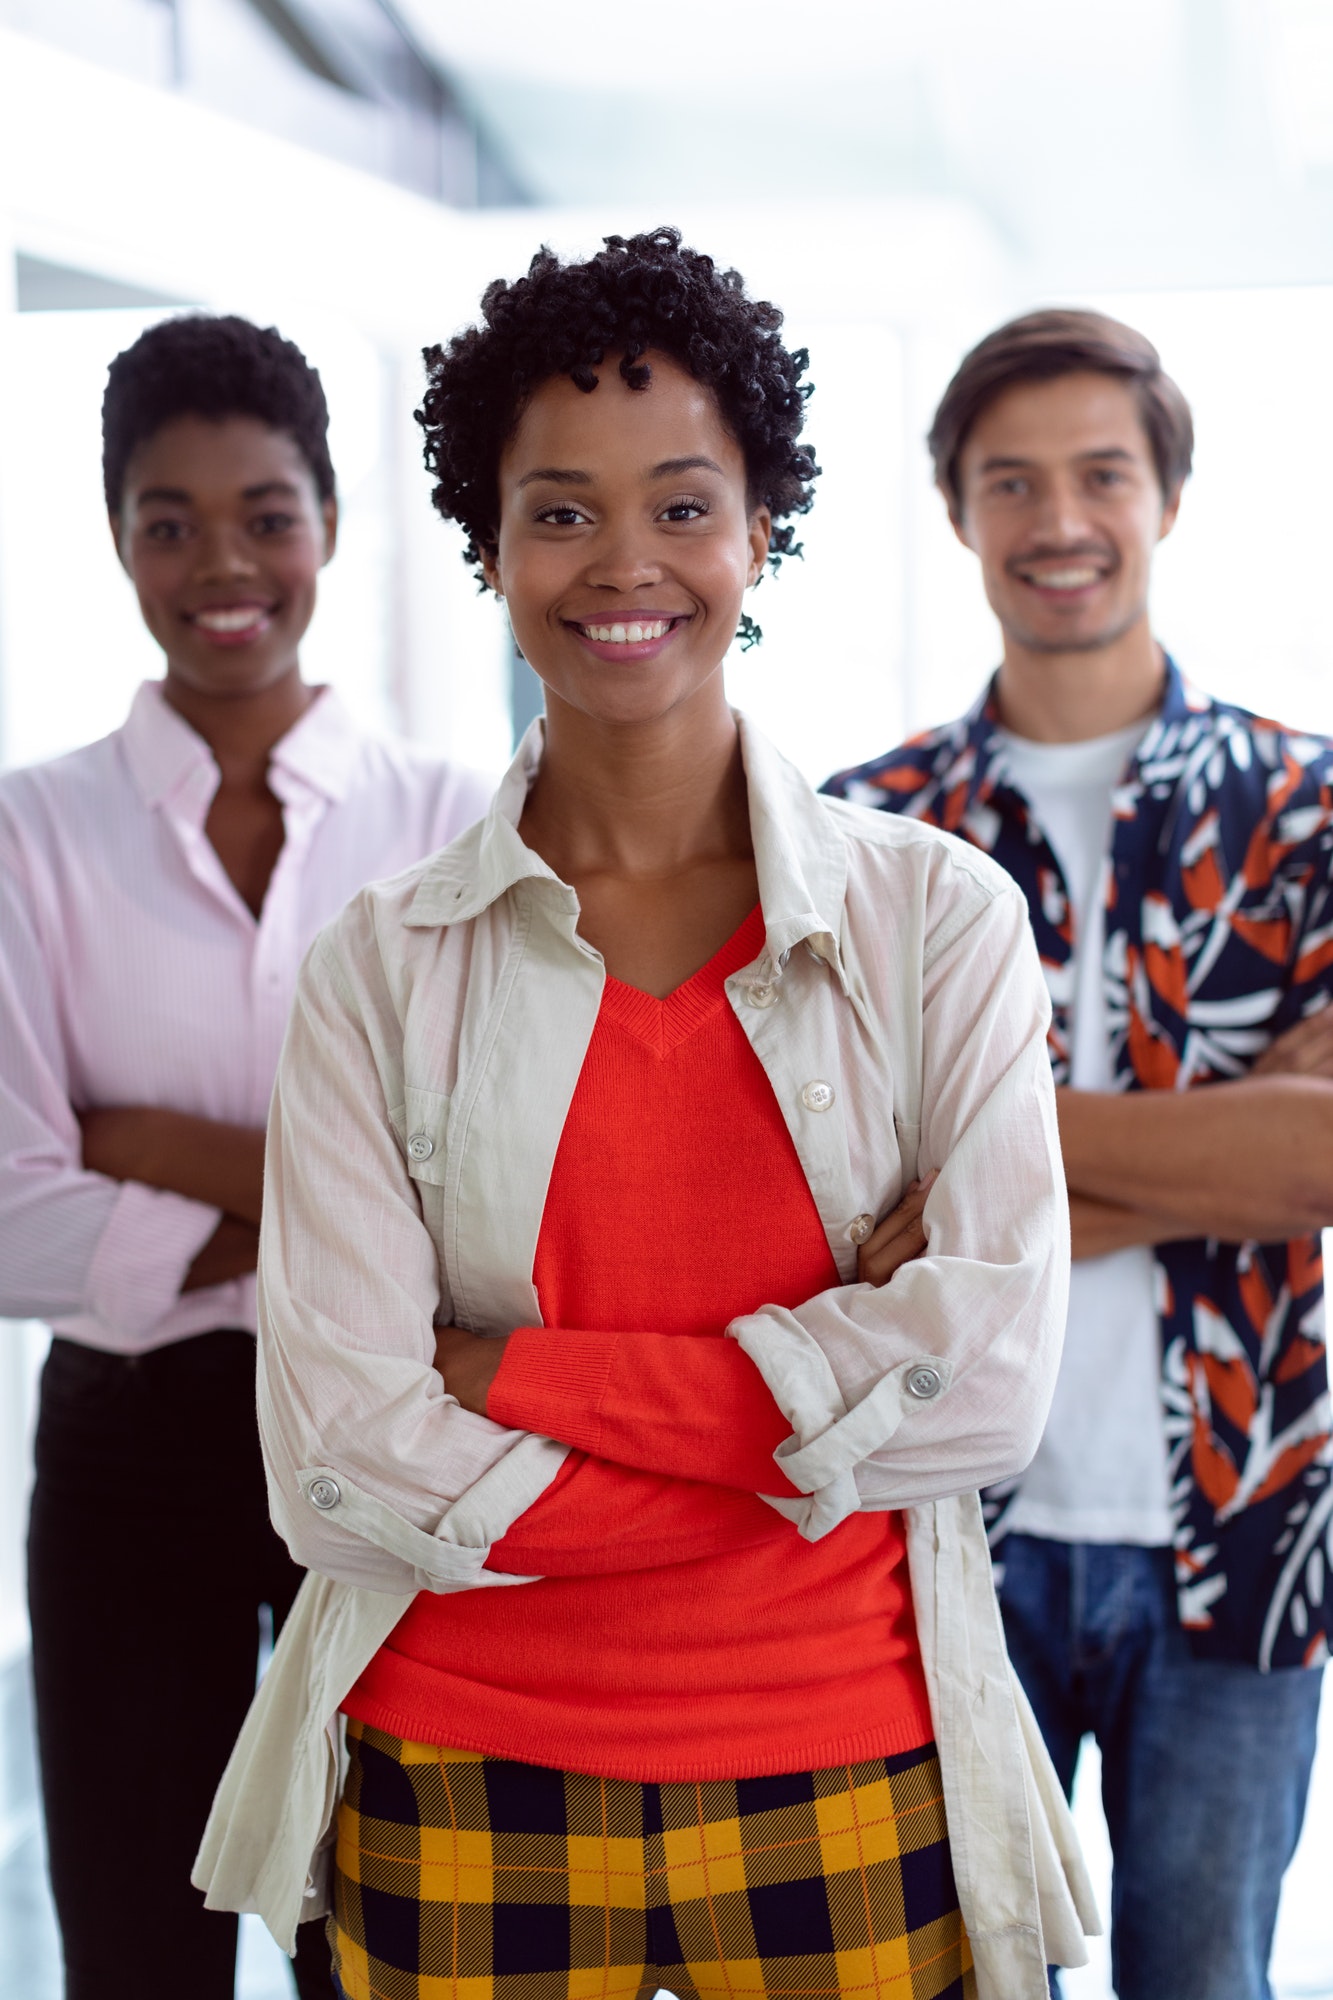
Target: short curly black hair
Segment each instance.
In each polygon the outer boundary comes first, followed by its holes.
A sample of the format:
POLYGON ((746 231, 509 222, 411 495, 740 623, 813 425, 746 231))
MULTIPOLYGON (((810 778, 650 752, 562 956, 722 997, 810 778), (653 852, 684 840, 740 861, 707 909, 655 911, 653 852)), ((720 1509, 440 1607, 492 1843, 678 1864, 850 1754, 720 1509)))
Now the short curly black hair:
POLYGON ((102 406, 104 491, 109 512, 121 510, 127 466, 135 450, 168 423, 190 415, 216 421, 246 415, 290 435, 308 462, 321 501, 334 497, 335 477, 327 446, 328 411, 320 376, 298 347, 272 328, 262 329, 240 316, 196 314, 164 320, 150 328, 111 362, 102 406))
POLYGON ((608 353, 620 354, 620 375, 633 390, 647 388, 652 367, 641 358, 651 350, 667 355, 715 394, 723 422, 743 452, 751 504, 768 506, 774 521, 769 548, 770 565, 802 552, 787 517, 808 512, 819 467, 812 446, 797 443, 811 386, 801 382, 809 361, 806 349, 788 351, 779 336, 784 317, 775 305, 748 297, 740 274, 683 245, 678 229, 665 227, 630 237, 607 235, 604 249, 585 262, 563 264, 546 245, 537 251, 525 275, 512 283, 497 278, 482 298, 483 322, 424 350, 428 388, 416 418, 425 432, 424 463, 437 480, 431 497, 442 517, 459 521, 468 538, 464 558, 480 572, 482 557, 495 553, 499 526, 498 462, 535 388, 556 375, 567 375, 586 393, 597 388, 597 369, 608 353))

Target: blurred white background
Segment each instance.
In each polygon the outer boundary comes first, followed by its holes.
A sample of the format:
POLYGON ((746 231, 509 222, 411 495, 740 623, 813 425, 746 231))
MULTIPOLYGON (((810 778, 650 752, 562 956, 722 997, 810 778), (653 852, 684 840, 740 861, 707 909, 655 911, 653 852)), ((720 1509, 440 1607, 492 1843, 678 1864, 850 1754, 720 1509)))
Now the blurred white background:
MULTIPOLYGON (((766 639, 732 664, 734 694, 815 779, 965 705, 994 663, 997 642, 972 563, 949 533, 921 441, 935 401, 964 348, 1006 314, 1040 303, 1097 303, 1147 331, 1195 407, 1197 471, 1156 578, 1156 628, 1187 671, 1225 697, 1333 734, 1333 683, 1323 601, 1333 527, 1333 0, 1122 0, 1113 12, 1040 0, 679 0, 672 10, 573 11, 530 0, 482 10, 417 0, 0 0, 0 763, 43 758, 113 728, 156 660, 110 546, 100 496, 98 413, 106 362, 152 318, 191 303, 279 323, 324 373, 345 524, 306 657, 363 715, 498 770, 530 698, 495 607, 479 598, 429 500, 413 422, 421 346, 467 322, 486 279, 518 273, 539 242, 591 251, 603 233, 670 221, 784 307, 817 384, 807 425, 825 470, 800 562, 764 584, 753 606, 766 639)), ((42 1908, 26 1723, 21 1561, 31 1389, 45 1334, 13 1328, 0 1346, 0 1990, 39 2000, 54 1994, 49 1917, 42 1908)), ((1305 1843, 1285 1900, 1277 1972, 1282 1997, 1333 1995, 1333 1748, 1323 1753, 1305 1843)), ((270 1946, 250 1934, 243 1969, 247 2000, 284 1990, 270 1946)), ((1105 1957, 1066 1984, 1072 2000, 1104 2000, 1105 1957)), ((1088 1770, 1078 1804, 1094 1852, 1103 1849, 1088 1770)))

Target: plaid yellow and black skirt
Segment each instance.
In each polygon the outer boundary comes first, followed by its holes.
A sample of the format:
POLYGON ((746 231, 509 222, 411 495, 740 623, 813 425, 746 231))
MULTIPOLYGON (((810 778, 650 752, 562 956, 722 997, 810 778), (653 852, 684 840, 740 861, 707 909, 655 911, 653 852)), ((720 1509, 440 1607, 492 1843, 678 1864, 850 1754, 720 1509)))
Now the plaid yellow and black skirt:
POLYGON ((334 1914, 330 1924, 335 1966, 347 2000, 625 2000, 663 1987, 684 2000, 865 1996, 865 2000, 972 2000, 971 1954, 957 1903, 935 1749, 816 1772, 695 1784, 605 1780, 401 1740, 354 1721, 348 1723, 349 1773, 338 1815, 334 1914))

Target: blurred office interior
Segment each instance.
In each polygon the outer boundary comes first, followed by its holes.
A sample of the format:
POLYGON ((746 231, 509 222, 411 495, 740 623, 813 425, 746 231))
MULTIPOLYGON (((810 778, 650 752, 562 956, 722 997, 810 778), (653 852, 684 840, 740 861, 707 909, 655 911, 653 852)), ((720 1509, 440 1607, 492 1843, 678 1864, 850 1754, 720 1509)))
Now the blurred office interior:
MULTIPOLYGON (((1183 665, 1217 693, 1309 729, 1333 733, 1333 671, 1319 598, 1333 527, 1333 4, 1328 0, 1124 0, 1112 11, 1039 0, 685 0, 669 11, 556 9, 540 0, 473 9, 431 0, 0 0, 0 763, 43 759, 112 729, 157 661, 111 547, 101 502, 99 404, 107 361, 153 319, 188 306, 239 311, 294 336, 324 374, 344 513, 342 538, 305 654, 312 676, 334 681, 357 713, 497 772, 535 705, 533 680, 459 560, 460 539, 431 513, 413 420, 423 345, 466 323, 488 278, 517 273, 538 243, 590 251, 604 233, 671 222, 784 308, 817 384, 807 425, 825 470, 804 551, 756 600, 764 645, 733 662, 733 695, 815 779, 967 704, 998 654, 974 564, 949 533, 921 440, 935 402, 963 349, 1000 318, 1037 303, 1098 304, 1147 331, 1194 405, 1196 475, 1158 567, 1155 628, 1183 665)), ((59 1982, 42 1884, 27 1718, 22 1562, 28 1430, 43 1329, 7 1326, 0 1363, 0 1991, 53 2000, 59 1982)), ((1333 1722, 1328 1722, 1305 1841, 1284 1901, 1277 1970, 1281 1999, 1333 1994, 1326 1882, 1333 1859, 1333 1722)), ((285 1991, 273 1948, 247 1931, 241 1977, 247 2000, 285 1991)), ((1104 1956, 1066 1984, 1072 2000, 1108 1994, 1104 1956)), ((1079 1809, 1101 1869, 1105 1842, 1085 1784, 1079 1809)), ((111 1765, 113 1717, 96 1730, 111 1765)))

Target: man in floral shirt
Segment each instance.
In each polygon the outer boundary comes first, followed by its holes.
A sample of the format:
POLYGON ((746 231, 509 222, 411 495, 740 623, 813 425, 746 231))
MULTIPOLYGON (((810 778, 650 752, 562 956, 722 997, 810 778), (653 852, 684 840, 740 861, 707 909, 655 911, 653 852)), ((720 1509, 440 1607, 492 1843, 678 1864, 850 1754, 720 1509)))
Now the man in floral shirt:
POLYGON ((1113 1966, 1119 2000, 1263 2000, 1281 1879, 1300 1834, 1333 1615, 1333 1476, 1319 1230, 1333 1221, 1333 746, 1210 699, 1189 686, 1152 636, 1146 603, 1153 550, 1173 524, 1193 453, 1190 410, 1146 338, 1098 314, 1048 310, 1002 326, 965 357, 930 431, 936 474, 958 537, 976 554, 1004 639, 1002 666, 970 714, 828 782, 835 795, 939 824, 991 853, 1025 889, 1054 1004, 1051 1034, 1075 1258, 1064 1361, 1045 1438, 1029 1472, 989 1500, 1008 1645, 1067 1786, 1085 1734, 1098 1738, 1114 1857, 1113 1966))

